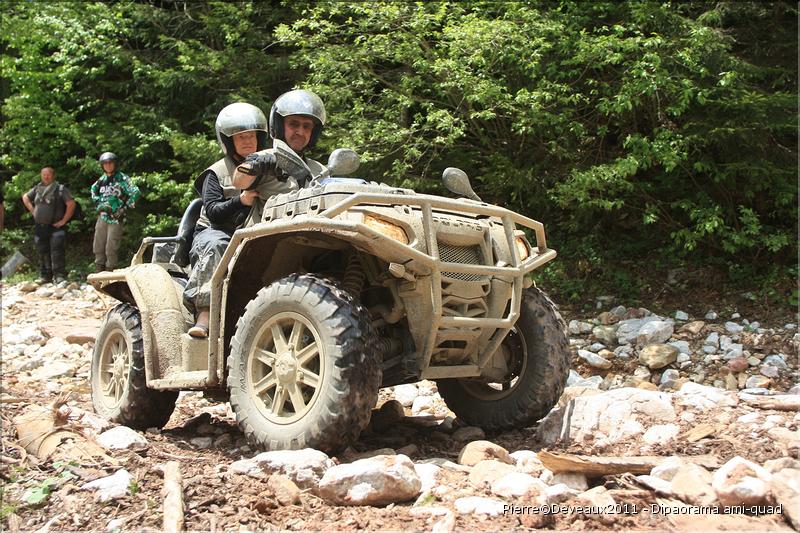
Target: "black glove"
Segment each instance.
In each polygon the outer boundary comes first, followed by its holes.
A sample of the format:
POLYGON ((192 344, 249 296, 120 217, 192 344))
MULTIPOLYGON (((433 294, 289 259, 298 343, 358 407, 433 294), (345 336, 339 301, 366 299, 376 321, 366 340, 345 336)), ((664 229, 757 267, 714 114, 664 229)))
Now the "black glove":
POLYGON ((261 153, 255 153, 246 157, 240 169, 245 174, 262 177, 275 169, 277 161, 274 155, 269 152, 265 152, 261 153))

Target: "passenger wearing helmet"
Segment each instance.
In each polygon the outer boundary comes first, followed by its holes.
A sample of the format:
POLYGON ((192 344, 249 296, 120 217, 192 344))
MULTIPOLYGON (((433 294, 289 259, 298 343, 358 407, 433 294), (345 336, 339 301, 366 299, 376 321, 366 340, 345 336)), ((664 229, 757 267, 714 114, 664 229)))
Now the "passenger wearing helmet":
POLYGON ((122 230, 127 209, 133 208, 140 195, 138 187, 132 183, 130 178, 119 170, 118 159, 113 152, 104 152, 98 159, 104 174, 91 186, 91 197, 98 214, 93 243, 93 252, 95 256, 95 271, 112 270, 117 266, 118 250, 121 242, 122 230))
POLYGON ((243 224, 258 193, 252 190, 240 191, 233 186, 232 177, 235 168, 249 155, 267 146, 267 119, 260 109, 248 103, 238 102, 227 106, 219 113, 215 125, 216 136, 224 157, 202 172, 195 180, 195 189, 201 195, 203 202, 201 214, 196 226, 190 253, 192 271, 183 294, 184 302, 189 309, 195 311, 196 323, 189 331, 190 336, 202 338, 207 336, 211 289, 210 284, 212 276, 235 230, 243 224))
MULTIPOLYGON (((320 163, 306 156, 306 152, 316 145, 326 121, 326 112, 322 100, 314 93, 304 90, 294 90, 283 94, 275 102, 270 111, 269 128, 271 137, 286 142, 296 153, 302 157, 314 174, 318 174, 325 168, 320 163)), ((251 189, 257 191, 259 200, 251 212, 249 222, 259 222, 262 204, 271 196, 298 189, 306 185, 303 181, 298 182, 297 177, 285 175, 283 171, 276 167, 276 160, 273 149, 267 149, 251 155, 238 167, 234 176, 234 185, 240 189, 251 189)))

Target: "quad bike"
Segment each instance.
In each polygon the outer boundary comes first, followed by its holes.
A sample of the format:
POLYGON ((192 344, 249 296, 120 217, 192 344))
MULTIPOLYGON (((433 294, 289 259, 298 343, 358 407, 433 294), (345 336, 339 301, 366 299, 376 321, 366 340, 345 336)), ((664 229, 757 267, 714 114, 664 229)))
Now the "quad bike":
POLYGON ((188 253, 201 202, 197 199, 187 208, 175 237, 145 237, 129 268, 89 275, 92 286, 122 302, 109 311, 97 338, 91 369, 92 400, 98 414, 134 428, 161 427, 168 422, 180 390, 202 390, 229 399, 240 426, 250 441, 265 450, 312 447, 327 451, 340 449, 356 440, 369 421, 380 387, 434 379, 446 404, 464 422, 491 430, 527 427, 539 420, 558 402, 568 376, 569 354, 565 323, 552 302, 527 275, 557 256, 546 244, 543 224, 501 207, 484 203, 475 195, 464 172, 450 167, 442 174, 445 187, 458 196, 457 200, 345 177, 359 165, 353 150, 335 150, 322 174, 313 177, 307 165, 281 141, 276 141, 277 164, 284 172, 310 182, 302 189, 270 198, 246 227, 236 231, 213 277, 208 339, 196 339, 185 333, 195 321, 181 301, 189 270, 188 253), (536 241, 532 247, 521 228, 526 228, 536 241))

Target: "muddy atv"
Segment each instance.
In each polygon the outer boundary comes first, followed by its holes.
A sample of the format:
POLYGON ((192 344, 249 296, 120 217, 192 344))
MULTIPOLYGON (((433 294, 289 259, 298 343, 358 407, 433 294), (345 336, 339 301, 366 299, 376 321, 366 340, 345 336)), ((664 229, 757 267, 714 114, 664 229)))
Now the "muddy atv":
POLYGON ((201 390, 228 398, 242 430, 253 444, 269 450, 311 447, 332 452, 355 441, 368 422, 381 387, 434 379, 447 406, 465 423, 494 431, 530 426, 545 415, 559 399, 568 375, 569 351, 565 325, 554 304, 527 276, 557 255, 547 247, 542 223, 479 200, 462 170, 448 168, 442 181, 458 199, 416 193, 412 190, 343 177, 357 166, 357 156, 350 150, 335 150, 324 173, 316 177, 286 146, 276 146, 279 164, 287 173, 311 180, 304 189, 270 198, 247 227, 235 233, 213 277, 209 339, 194 339, 186 333, 195 320, 181 302, 189 271, 188 250, 200 207, 198 199, 187 208, 176 237, 146 237, 128 268, 88 276, 92 286, 122 302, 109 311, 97 339, 91 369, 92 400, 98 414, 136 429, 166 425, 180 390, 201 390))

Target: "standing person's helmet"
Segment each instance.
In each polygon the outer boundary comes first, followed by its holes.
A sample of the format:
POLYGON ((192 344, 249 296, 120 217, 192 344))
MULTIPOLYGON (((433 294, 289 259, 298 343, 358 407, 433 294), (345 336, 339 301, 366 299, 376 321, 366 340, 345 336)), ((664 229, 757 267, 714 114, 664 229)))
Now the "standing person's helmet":
POLYGON ((257 151, 267 148, 267 120, 263 112, 257 107, 248 103, 238 102, 224 107, 218 115, 215 125, 216 136, 219 144, 224 154, 235 159, 238 158, 231 137, 235 134, 248 131, 255 131, 257 136, 257 151))
POLYGON ((276 100, 271 109, 269 120, 269 131, 272 138, 280 139, 285 141, 284 118, 291 115, 300 115, 310 117, 315 124, 310 141, 306 148, 312 148, 316 143, 326 122, 326 112, 322 100, 314 93, 304 90, 294 90, 283 94, 276 100))
POLYGON ((111 152, 104 152, 99 157, 98 161, 102 167, 103 163, 110 161, 114 162, 115 171, 118 165, 118 159, 117 155, 111 152))

